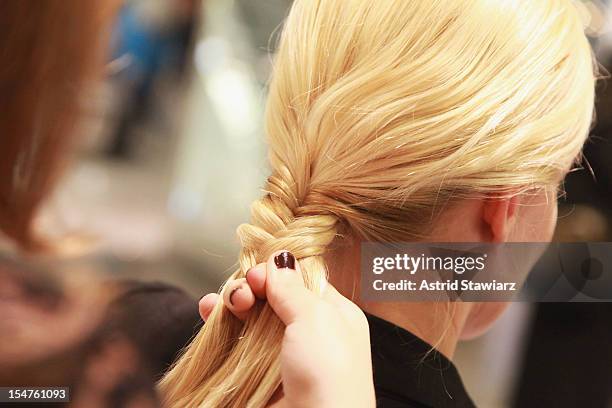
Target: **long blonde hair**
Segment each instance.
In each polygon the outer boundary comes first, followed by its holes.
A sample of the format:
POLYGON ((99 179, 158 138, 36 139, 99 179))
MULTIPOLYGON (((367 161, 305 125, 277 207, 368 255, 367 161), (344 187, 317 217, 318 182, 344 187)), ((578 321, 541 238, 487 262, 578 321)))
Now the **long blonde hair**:
MULTIPOLYGON (((595 74, 592 53, 576 8, 569 0, 376 0, 296 0, 284 26, 269 92, 266 123, 272 173, 267 182, 264 197, 252 204, 252 221, 237 228, 242 247, 238 269, 229 279, 243 278, 247 270, 281 248, 291 251, 299 260, 307 287, 319 292, 326 273, 324 254, 340 233, 375 241, 404 241, 422 237, 436 207, 458 197, 550 185, 559 182, 580 151, 587 136, 593 113, 595 74)), ((258 305, 244 324, 218 304, 206 324, 159 386, 168 407, 264 407, 280 383, 279 353, 284 327, 267 305, 258 305)))

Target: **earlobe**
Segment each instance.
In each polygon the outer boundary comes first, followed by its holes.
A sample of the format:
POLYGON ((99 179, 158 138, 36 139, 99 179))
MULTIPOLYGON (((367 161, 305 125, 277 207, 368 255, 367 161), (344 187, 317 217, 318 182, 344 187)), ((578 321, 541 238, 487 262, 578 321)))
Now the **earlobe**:
POLYGON ((491 238, 491 242, 506 242, 514 226, 516 213, 519 199, 517 195, 511 196, 491 196, 484 201, 483 214, 483 220, 491 238))

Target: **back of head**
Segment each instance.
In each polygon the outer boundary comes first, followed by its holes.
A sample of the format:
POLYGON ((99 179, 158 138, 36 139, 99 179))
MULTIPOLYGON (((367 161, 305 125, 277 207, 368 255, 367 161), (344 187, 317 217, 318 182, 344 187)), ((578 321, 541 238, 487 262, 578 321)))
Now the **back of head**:
MULTIPOLYGON (((578 154, 586 138, 592 118, 595 80, 592 55, 577 12, 570 0, 464 0, 442 1, 296 0, 286 22, 276 58, 267 107, 267 129, 272 173, 265 187, 266 195, 252 205, 252 221, 237 230, 241 242, 240 267, 230 279, 244 277, 247 270, 277 250, 288 249, 299 259, 307 286, 316 292, 325 278, 324 253, 339 235, 374 241, 404 241, 425 238, 436 208, 458 198, 536 188, 546 188, 559 182, 578 154)), ((169 406, 240 407, 263 407, 279 384, 278 352, 284 328, 267 305, 255 311, 243 325, 219 305, 183 357, 159 385, 169 406)))

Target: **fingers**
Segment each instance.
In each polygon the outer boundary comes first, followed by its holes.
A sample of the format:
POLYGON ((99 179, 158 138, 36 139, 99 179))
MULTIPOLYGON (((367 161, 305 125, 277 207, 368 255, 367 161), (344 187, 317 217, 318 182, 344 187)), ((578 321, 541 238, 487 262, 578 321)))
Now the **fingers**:
POLYGON ((270 305, 282 321, 287 325, 291 324, 298 319, 303 318, 312 310, 316 302, 320 302, 320 298, 316 296, 305 287, 299 265, 292 254, 286 251, 278 251, 270 256, 267 263, 266 290, 267 299, 270 305))
MULTIPOLYGON (((265 299, 266 265, 264 262, 255 266, 248 271, 246 275, 246 279, 237 279, 228 283, 223 292, 223 300, 224 304, 235 316, 244 321, 247 316, 249 311, 255 303, 256 298, 265 299)), ((214 293, 210 293, 201 298, 199 302, 199 314, 205 322, 209 317, 220 298, 218 294, 214 293)))
POLYGON ((242 320, 245 320, 248 314, 249 309, 251 309, 255 302, 255 297, 245 278, 241 278, 228 282, 223 291, 223 301, 225 306, 237 317, 242 320))
POLYGON ((215 293, 209 293, 200 299, 199 304, 199 313, 201 317, 204 321, 208 320, 211 313, 219 299, 219 295, 215 293))
MULTIPOLYGON (((225 306, 237 317, 241 320, 245 320, 249 311, 253 306, 255 302, 255 296, 246 279, 242 278, 227 283, 223 293, 223 301, 225 306)), ((210 293, 201 298, 199 302, 199 314, 205 322, 209 317, 221 297, 215 293, 210 293)), ((255 276, 255 283, 259 282, 262 278, 262 276, 255 276)), ((265 290, 261 288, 257 291, 265 290)), ((265 272, 263 278, 265 280, 265 272)))
MULTIPOLYGON (((359 307, 339 293, 332 285, 328 284, 323 291, 322 299, 305 288, 299 264, 292 254, 286 251, 277 251, 268 259, 267 263, 258 264, 247 271, 246 277, 228 282, 223 291, 223 303, 235 316, 244 321, 257 299, 268 299, 270 305, 283 322, 287 325, 299 318, 305 318, 310 315, 317 304, 322 300, 338 309, 344 317, 352 321, 364 321, 365 317, 359 307)), ((199 301, 199 311, 203 320, 207 320, 220 297, 216 294, 208 294, 199 301)))
POLYGON ((265 287, 266 281, 266 263, 260 263, 248 270, 246 274, 246 278, 247 282, 255 296, 259 299, 265 299, 266 295, 266 291, 265 287))

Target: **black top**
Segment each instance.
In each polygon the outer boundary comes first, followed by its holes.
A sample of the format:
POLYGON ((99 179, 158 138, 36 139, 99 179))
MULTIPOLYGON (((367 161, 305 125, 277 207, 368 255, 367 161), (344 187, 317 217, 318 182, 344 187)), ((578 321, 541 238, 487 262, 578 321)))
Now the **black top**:
POLYGON ((372 315, 366 314, 369 321, 374 379, 377 403, 377 407, 381 408, 468 407, 476 407, 465 389, 458 372, 453 363, 427 343, 411 333, 389 322, 372 315))
MULTIPOLYGON (((378 408, 420 408, 475 407, 464 387, 458 372, 453 363, 437 351, 430 345, 411 333, 389 322, 366 313, 369 323, 375 388, 378 408)), ((126 292, 119 297, 115 303, 124 313, 143 321, 149 325, 163 325, 163 331, 176 340, 172 343, 168 342, 167 346, 172 353, 177 352, 192 336, 192 329, 202 323, 197 313, 197 302, 180 290, 176 296, 183 296, 185 300, 178 302, 175 295, 177 291, 170 286, 151 284, 125 282, 126 292), (137 295, 143 292, 150 293, 143 300, 145 304, 141 308, 135 309, 131 307, 138 299, 137 295), (183 303, 189 306, 179 308, 180 313, 176 312, 170 313, 167 304, 183 303), (169 325, 186 326, 185 330, 172 329, 169 325), (142 318, 145 314, 150 315, 148 319, 142 318), (153 290, 157 296, 149 296, 153 290), (179 314, 185 318, 178 319, 179 314)), ((141 348, 157 348, 153 344, 160 341, 159 334, 139 325, 138 330, 146 332, 145 338, 152 344, 141 344, 141 348)))

